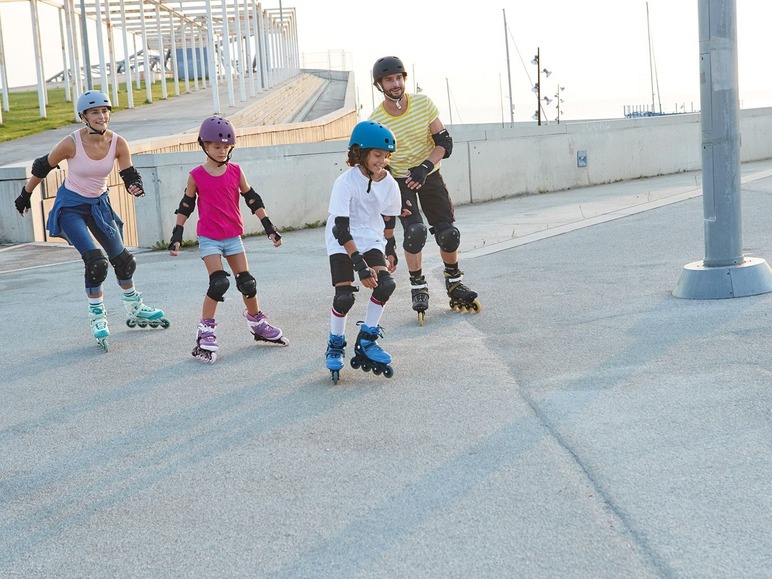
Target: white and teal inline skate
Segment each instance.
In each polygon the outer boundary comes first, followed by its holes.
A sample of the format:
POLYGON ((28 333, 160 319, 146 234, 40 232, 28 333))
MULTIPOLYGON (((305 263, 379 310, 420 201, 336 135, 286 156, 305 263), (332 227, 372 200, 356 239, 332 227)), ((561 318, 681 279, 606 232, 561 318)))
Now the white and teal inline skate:
POLYGON ((145 305, 142 300, 140 292, 136 292, 133 297, 129 297, 123 296, 123 304, 125 308, 127 316, 126 323, 129 328, 139 327, 143 328, 148 326, 152 328, 162 327, 164 330, 170 326, 170 321, 164 317, 164 313, 162 310, 145 305))
POLYGON ((380 347, 376 342, 379 337, 383 337, 382 327, 378 326, 370 327, 359 321, 360 329, 354 348, 354 356, 350 359, 350 364, 353 369, 361 368, 365 372, 372 370, 375 375, 383 374, 384 377, 389 378, 393 377, 393 368, 389 365, 392 361, 391 356, 380 347))
POLYGON ((107 322, 106 314, 106 310, 103 304, 93 304, 89 306, 89 315, 91 328, 93 335, 99 346, 104 352, 108 352, 108 343, 107 339, 110 334, 107 322))
POLYGON ((344 365, 345 351, 346 343, 344 335, 337 335, 330 333, 327 350, 325 354, 326 360, 326 367, 330 370, 333 383, 337 385, 339 378, 339 373, 344 365))

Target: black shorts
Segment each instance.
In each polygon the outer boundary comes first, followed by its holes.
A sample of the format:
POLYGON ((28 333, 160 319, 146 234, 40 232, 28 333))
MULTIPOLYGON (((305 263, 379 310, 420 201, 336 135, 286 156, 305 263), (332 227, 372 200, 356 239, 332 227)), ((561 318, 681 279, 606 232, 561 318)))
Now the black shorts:
MULTIPOLYGON (((347 254, 334 254, 329 256, 332 284, 334 286, 339 283, 348 282, 353 282, 355 278, 354 273, 353 264, 350 258, 347 254)), ((372 249, 363 254, 364 259, 370 268, 378 266, 387 267, 387 262, 385 256, 379 249, 372 249)))
POLYGON ((424 213, 430 226, 434 225, 439 222, 453 223, 455 221, 454 214, 454 206, 444 181, 438 170, 427 176, 425 183, 417 190, 412 190, 406 186, 405 179, 397 179, 401 194, 403 207, 406 207, 406 200, 412 204, 406 208, 412 211, 411 215, 400 219, 404 228, 407 224, 423 222, 420 211, 424 213))

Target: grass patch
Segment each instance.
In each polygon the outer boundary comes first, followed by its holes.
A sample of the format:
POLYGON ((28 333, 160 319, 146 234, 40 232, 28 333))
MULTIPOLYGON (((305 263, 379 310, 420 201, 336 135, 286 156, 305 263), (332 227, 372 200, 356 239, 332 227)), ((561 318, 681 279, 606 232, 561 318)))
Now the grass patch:
MULTIPOLYGON (((46 106, 46 119, 41 118, 40 113, 37 90, 25 91, 9 91, 9 111, 3 111, 3 121, 0 125, 0 143, 50 130, 77 124, 74 120, 74 110, 73 103, 66 100, 64 87, 47 90, 48 102, 46 106)), ((139 89, 133 84, 133 98, 135 107, 148 104, 147 99, 145 84, 139 89)), ((126 110, 128 100, 124 84, 118 91, 118 100, 121 106, 114 106, 113 111, 126 110)), ((160 80, 151 84, 151 93, 154 102, 162 99, 162 88, 160 80)), ((168 99, 176 96, 169 93, 169 85, 167 81, 167 89, 168 99)))

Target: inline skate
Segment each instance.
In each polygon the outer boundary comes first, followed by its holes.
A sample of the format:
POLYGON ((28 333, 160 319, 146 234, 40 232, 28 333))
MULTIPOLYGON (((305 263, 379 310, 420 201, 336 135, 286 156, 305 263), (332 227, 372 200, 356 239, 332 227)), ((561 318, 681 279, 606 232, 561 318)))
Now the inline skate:
POLYGON ((344 335, 337 335, 330 333, 327 350, 325 354, 326 358, 326 367, 330 370, 333 383, 337 385, 339 378, 339 371, 344 367, 345 348, 347 344, 344 335))
POLYGON ((283 331, 267 322, 267 316, 259 310, 256 316, 252 316, 246 309, 243 314, 248 322, 250 331, 253 336, 255 341, 264 341, 278 344, 286 346, 289 345, 289 340, 283 336, 283 331))
POLYGON ((470 289, 462 283, 464 273, 459 270, 451 272, 446 270, 444 272, 447 293, 450 299, 449 304, 453 311, 458 311, 479 313, 481 306, 480 302, 477 300, 478 294, 470 289))
POLYGON ((106 314, 106 310, 103 304, 93 304, 89 306, 89 315, 91 328, 93 335, 103 352, 108 352, 108 343, 107 339, 110 334, 107 322, 106 314))
POLYGON ((214 333, 216 329, 216 323, 214 319, 203 318, 198 325, 197 334, 197 342, 192 352, 193 357, 204 362, 212 364, 216 361, 217 356, 216 353, 219 347, 214 333))
POLYGON ((129 328, 139 327, 143 328, 148 326, 152 328, 162 327, 164 330, 170 326, 170 321, 164 317, 164 313, 162 310, 145 305, 142 300, 141 292, 135 292, 135 296, 129 297, 123 296, 123 302, 127 316, 126 323, 129 328))
POLYGON ((429 298, 428 285, 424 275, 415 277, 410 275, 411 292, 412 296, 412 309, 418 313, 418 325, 422 326, 424 322, 425 313, 429 306, 429 298))
POLYGON ((372 370, 375 375, 383 374, 387 378, 393 377, 393 368, 389 365, 392 360, 391 356, 380 347, 376 342, 379 337, 383 337, 382 327, 378 326, 370 327, 359 321, 360 329, 354 348, 354 356, 350 359, 350 364, 353 369, 361 368, 365 372, 372 370))

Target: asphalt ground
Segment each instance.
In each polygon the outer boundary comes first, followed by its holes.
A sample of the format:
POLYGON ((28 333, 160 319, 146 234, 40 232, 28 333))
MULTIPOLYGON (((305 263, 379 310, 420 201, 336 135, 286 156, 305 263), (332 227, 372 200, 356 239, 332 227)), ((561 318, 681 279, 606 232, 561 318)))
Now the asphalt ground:
MULTIPOLYGON (((416 324, 403 261, 396 275, 398 286, 384 313, 382 346, 394 357, 392 379, 345 367, 336 386, 323 365, 332 293, 322 228, 287 232, 279 249, 260 236, 244 240, 262 308, 292 342, 287 348, 251 341, 235 287, 218 310, 219 359, 211 366, 191 357, 207 276, 194 247, 174 258, 163 252, 140 252, 135 280, 147 304, 163 308, 172 324, 166 331, 125 327, 117 285, 105 285, 111 332, 109 353, 101 353, 90 334, 82 285, 82 262, 62 247, 17 246, 0 250, 0 293, 6 349, 0 364, 0 576, 9 577, 767 577, 772 575, 771 294, 727 300, 682 300, 671 295, 685 264, 704 258, 700 173, 681 174, 457 207, 465 281, 480 294, 480 314, 454 313, 447 307, 438 252, 430 240, 424 260, 432 298, 424 327, 416 324)), ((772 161, 743 165, 743 241, 748 256, 772 259, 772 161)), ((362 290, 348 320, 349 358, 368 294, 362 290)))

